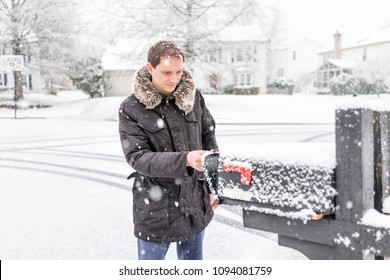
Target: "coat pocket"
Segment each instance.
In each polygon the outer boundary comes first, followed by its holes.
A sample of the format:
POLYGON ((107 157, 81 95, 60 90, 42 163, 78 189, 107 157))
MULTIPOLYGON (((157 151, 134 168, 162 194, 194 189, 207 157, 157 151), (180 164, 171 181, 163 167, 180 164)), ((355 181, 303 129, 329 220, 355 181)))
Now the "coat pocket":
POLYGON ((137 125, 146 130, 152 133, 155 133, 165 128, 166 128, 166 126, 163 119, 161 118, 152 117, 148 115, 144 115, 143 118, 142 116, 137 124, 137 125))
POLYGON ((206 216, 208 212, 209 213, 213 211, 213 210, 210 203, 210 195, 208 190, 207 181, 205 180, 198 180, 201 190, 202 188, 202 193, 203 197, 202 198, 204 205, 204 212, 206 216))
POLYGON ((191 112, 184 116, 184 117, 186 121, 186 125, 188 133, 189 140, 189 146, 190 150, 195 150, 202 149, 201 140, 202 142, 202 135, 200 125, 201 124, 198 120, 197 116, 194 111, 191 111, 191 112))
POLYGON ((168 229, 169 225, 169 219, 168 204, 169 190, 161 186, 155 185, 137 186, 135 185, 133 189, 133 217, 134 223, 148 230, 154 230, 152 231, 168 229))

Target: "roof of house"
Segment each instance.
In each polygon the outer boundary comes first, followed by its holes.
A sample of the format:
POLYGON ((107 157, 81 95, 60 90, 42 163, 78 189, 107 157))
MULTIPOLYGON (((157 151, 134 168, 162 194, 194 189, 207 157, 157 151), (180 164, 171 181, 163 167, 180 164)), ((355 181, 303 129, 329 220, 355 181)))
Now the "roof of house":
POLYGON ((318 70, 323 69, 325 65, 330 64, 336 67, 336 68, 345 69, 353 69, 357 67, 358 65, 358 61, 353 59, 330 59, 328 60, 318 68, 318 70))
MULTIPOLYGON (((368 35, 357 41, 344 44, 342 42, 342 46, 341 50, 345 50, 350 49, 373 45, 377 44, 390 43, 390 25, 388 25, 368 35)), ((323 49, 319 54, 331 52, 333 51, 333 46, 328 46, 323 49)))
POLYGON ((236 42, 249 41, 268 42, 269 40, 263 33, 261 29, 257 26, 251 25, 246 26, 229 26, 224 28, 210 37, 211 40, 222 41, 231 41, 236 42))
POLYGON ((117 41, 116 45, 108 46, 104 53, 102 57, 102 65, 103 69, 108 70, 137 70, 143 66, 146 62, 147 58, 147 51, 151 44, 151 41, 148 39, 132 39, 122 38, 117 41))
POLYGON ((303 43, 301 42, 308 43, 309 43, 316 47, 316 48, 321 49, 321 47, 319 43, 308 37, 304 37, 300 38, 296 38, 285 42, 281 45, 273 49, 272 51, 279 51, 288 49, 293 48, 298 44, 303 43))

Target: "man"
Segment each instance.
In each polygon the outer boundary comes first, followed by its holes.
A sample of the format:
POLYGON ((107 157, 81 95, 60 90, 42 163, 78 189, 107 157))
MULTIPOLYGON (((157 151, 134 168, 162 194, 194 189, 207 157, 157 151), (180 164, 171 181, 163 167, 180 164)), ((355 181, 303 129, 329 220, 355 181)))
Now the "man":
POLYGON ((138 259, 164 259, 171 242, 177 242, 177 254, 179 259, 203 259, 202 247, 204 230, 213 217, 213 203, 203 173, 201 160, 204 153, 218 149, 215 137, 215 123, 205 104, 203 97, 196 87, 190 73, 184 69, 185 55, 173 42, 161 41, 150 48, 148 55, 148 63, 134 75, 134 92, 121 103, 119 114, 119 132, 122 146, 127 162, 137 171, 128 177, 135 177, 133 189, 133 211, 134 233, 138 241, 138 259))

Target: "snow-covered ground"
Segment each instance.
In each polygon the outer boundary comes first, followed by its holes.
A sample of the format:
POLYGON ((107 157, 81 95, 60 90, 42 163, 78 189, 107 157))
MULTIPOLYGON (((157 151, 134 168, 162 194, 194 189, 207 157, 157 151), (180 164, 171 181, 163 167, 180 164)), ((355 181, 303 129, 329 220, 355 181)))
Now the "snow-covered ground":
MULTIPOLYGON (((124 178, 132 171, 123 158, 117 130, 117 110, 124 97, 114 97, 90 100, 80 93, 62 92, 59 97, 44 96, 45 102, 56 105, 50 108, 17 110, 18 120, 13 119, 14 110, 0 109, 0 259, 136 259, 137 252, 132 223, 130 183, 124 178)), ((294 96, 205 96, 208 106, 218 123, 334 123, 334 104, 352 97, 341 97, 300 95, 294 96)), ((216 217, 206 231, 205 259, 307 259, 297 251, 277 245, 275 235, 243 228, 239 213, 236 208, 219 207, 216 211, 216 217)), ((168 259, 176 259, 173 245, 168 254, 168 259)), ((381 101, 390 104, 390 96, 380 96, 381 101)), ((32 95, 25 100, 42 99, 41 95, 32 95)), ((376 99, 372 96, 358 98, 376 99)))
MULTIPOLYGON (((278 95, 235 96, 231 95, 205 95, 207 105, 218 123, 262 123, 269 124, 276 123, 278 124, 285 123, 289 124, 294 123, 334 123, 335 119, 334 114, 334 109, 340 104, 355 104, 360 102, 362 104, 381 103, 390 108, 390 95, 381 95, 378 99, 377 95, 351 97, 353 96, 322 96, 302 94, 297 94, 292 96, 278 95)), ((88 99, 88 96, 76 91, 70 91, 68 92, 60 92, 58 97, 48 95, 36 94, 26 94, 25 101, 19 106, 27 108, 30 103, 33 104, 39 100, 45 105, 57 105, 50 108, 17 110, 17 116, 21 118, 31 117, 40 118, 59 118, 91 120, 118 120, 117 110, 124 97, 111 97, 92 99, 88 99)), ((14 111, 0 108, 0 116, 14 118, 14 111)))
MULTIPOLYGON (((137 253, 132 221, 132 200, 129 183, 125 178, 132 171, 123 158, 117 132, 117 122, 52 119, 14 120, 4 119, 0 121, 2 135, 0 142, 0 175, 1 179, 0 194, 0 259, 137 259, 137 253)), ((239 215, 220 207, 216 212, 216 217, 208 228, 205 241, 205 259, 305 259, 303 255, 291 249, 277 246, 275 237, 243 229, 239 215), (247 249, 247 243, 256 244, 257 248, 247 249)), ((176 259, 174 246, 170 249, 167 259, 176 259)))

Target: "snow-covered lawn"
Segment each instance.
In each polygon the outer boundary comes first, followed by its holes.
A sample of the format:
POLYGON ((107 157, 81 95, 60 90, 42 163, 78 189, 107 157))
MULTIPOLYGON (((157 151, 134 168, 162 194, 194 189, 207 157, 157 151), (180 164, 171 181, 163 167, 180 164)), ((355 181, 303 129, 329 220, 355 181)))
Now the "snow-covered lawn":
MULTIPOLYGON (((366 96, 322 96, 302 94, 296 94, 291 96, 279 95, 233 96, 234 95, 204 95, 209 109, 218 123, 312 123, 334 123, 334 110, 338 104, 349 104, 359 102, 363 104, 368 103, 379 102, 390 108, 390 94, 382 95, 378 98, 376 95, 366 96)), ((39 98, 44 105, 56 105, 50 108, 17 110, 17 115, 21 118, 31 117, 42 118, 70 118, 88 120, 118 120, 117 112, 119 105, 126 97, 109 97, 92 99, 88 99, 88 96, 77 91, 71 91, 67 92, 60 92, 58 97, 42 94, 34 94, 30 95, 26 94, 26 99, 21 106, 27 107, 29 102, 35 103, 39 98)), ((0 116, 13 118, 14 114, 13 110, 0 109, 0 116)))

